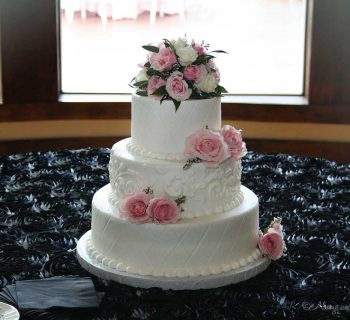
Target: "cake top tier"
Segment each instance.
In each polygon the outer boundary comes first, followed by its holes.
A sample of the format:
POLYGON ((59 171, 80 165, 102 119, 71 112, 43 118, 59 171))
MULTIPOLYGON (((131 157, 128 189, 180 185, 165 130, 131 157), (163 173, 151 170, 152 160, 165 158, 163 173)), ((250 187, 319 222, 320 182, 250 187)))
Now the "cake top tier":
POLYGON ((219 85, 220 79, 220 73, 214 61, 215 57, 214 54, 225 52, 221 50, 208 51, 209 46, 203 42, 199 43, 194 40, 190 41, 185 37, 181 37, 175 40, 169 40, 165 39, 160 43, 156 45, 146 45, 142 47, 148 51, 146 62, 142 65, 142 69, 133 80, 132 84, 136 89, 137 94, 143 96, 154 96, 158 97, 160 101, 167 100, 172 100, 176 110, 178 109, 182 101, 193 99, 206 99, 214 97, 220 97, 223 93, 227 92, 223 86, 219 85))
POLYGON ((164 100, 161 105, 159 101, 152 97, 143 97, 134 94, 132 97, 132 116, 131 129, 132 145, 133 151, 147 157, 153 158, 173 160, 183 160, 185 147, 186 138, 194 132, 207 126, 212 129, 217 130, 221 128, 221 109, 220 98, 215 98, 183 101, 181 107, 175 112, 174 105, 171 100, 164 100))

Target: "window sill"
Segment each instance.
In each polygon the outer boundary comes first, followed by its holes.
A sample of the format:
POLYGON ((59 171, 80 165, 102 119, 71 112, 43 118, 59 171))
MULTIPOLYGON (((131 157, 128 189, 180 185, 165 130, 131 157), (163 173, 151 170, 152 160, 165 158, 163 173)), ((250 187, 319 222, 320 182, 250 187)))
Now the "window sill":
MULTIPOLYGON (((350 124, 350 119, 349 115, 350 105, 345 104, 341 105, 332 104, 326 105, 309 104, 305 97, 291 96, 235 96, 232 95, 223 97, 222 110, 222 118, 225 120, 240 120, 264 122, 287 122, 310 123, 350 124)), ((95 120, 118 119, 130 119, 131 115, 130 101, 131 99, 130 94, 65 94, 60 96, 59 102, 38 102, 1 104, 0 109, 0 122, 26 121, 30 121, 91 119, 95 120)))
MULTIPOLYGON (((269 95, 225 95, 222 99, 222 103, 227 104, 240 104, 271 105, 282 106, 280 105, 297 106, 308 106, 308 99, 303 96, 289 96, 275 95, 277 96, 269 95)), ((76 102, 83 103, 93 103, 100 102, 98 103, 109 102, 122 102, 120 103, 131 102, 130 94, 61 94, 59 98, 59 102, 68 103, 76 102)))
POLYGON ((269 105, 275 105, 282 106, 280 105, 297 106, 307 106, 309 103, 307 98, 303 96, 299 96, 269 95, 225 95, 222 99, 222 103, 243 104, 269 105))

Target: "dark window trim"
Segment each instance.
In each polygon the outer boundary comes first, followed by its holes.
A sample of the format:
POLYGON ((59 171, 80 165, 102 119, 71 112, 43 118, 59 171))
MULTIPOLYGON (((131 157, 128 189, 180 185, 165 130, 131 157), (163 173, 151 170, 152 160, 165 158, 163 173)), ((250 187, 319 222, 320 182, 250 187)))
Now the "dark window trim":
MULTIPOLYGON (((3 103, 0 107, 0 122, 70 119, 130 119, 130 97, 122 95, 60 95, 59 56, 59 0, 38 0, 34 1, 22 0, 0 0, 0 30, 2 73, 3 103)), ((350 33, 350 20, 347 15, 350 10, 350 1, 346 0, 327 1, 321 0, 308 0, 308 23, 305 56, 305 97, 289 96, 232 96, 223 98, 223 118, 254 121, 330 123, 350 124, 350 58, 350 46, 348 40, 350 33)))

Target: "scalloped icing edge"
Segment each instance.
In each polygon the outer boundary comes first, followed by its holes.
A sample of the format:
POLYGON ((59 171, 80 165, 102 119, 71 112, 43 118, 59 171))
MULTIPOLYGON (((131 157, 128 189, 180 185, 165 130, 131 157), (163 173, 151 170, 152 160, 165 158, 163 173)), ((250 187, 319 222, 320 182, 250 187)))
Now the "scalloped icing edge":
MULTIPOLYGON (((212 215, 223 213, 223 212, 231 210, 238 206, 243 202, 244 198, 243 192, 240 189, 235 195, 233 200, 232 200, 225 204, 221 206, 218 206, 214 211, 213 213, 213 210, 203 210, 196 212, 191 212, 186 211, 182 212, 182 216, 181 219, 188 219, 195 218, 212 215)), ((119 208, 119 203, 120 201, 114 193, 112 187, 110 193, 109 191, 108 199, 113 208, 119 208)))
POLYGON ((136 154, 143 157, 160 160, 169 160, 184 161, 188 160, 181 154, 175 153, 156 153, 149 151, 147 151, 141 148, 134 145, 133 145, 132 141, 131 141, 127 143, 126 149, 131 153, 136 154))
POLYGON ((87 250, 88 254, 92 260, 96 261, 108 267, 116 270, 122 272, 144 276, 164 277, 171 278, 176 277, 180 278, 189 277, 206 276, 218 274, 226 272, 237 269, 243 267, 252 262, 264 256, 257 247, 249 257, 240 259, 238 262, 234 261, 218 266, 213 266, 189 269, 179 270, 175 268, 161 269, 152 269, 148 268, 140 269, 124 264, 122 261, 118 261, 111 259, 107 257, 95 250, 93 246, 91 236, 87 240, 87 250))

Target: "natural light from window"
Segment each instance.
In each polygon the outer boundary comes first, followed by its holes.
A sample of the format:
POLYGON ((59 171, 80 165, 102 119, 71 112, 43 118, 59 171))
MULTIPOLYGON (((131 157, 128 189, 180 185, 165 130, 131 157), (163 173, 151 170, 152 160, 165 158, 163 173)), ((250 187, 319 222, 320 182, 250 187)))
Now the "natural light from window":
POLYGON ((188 38, 194 38, 198 41, 204 40, 212 50, 219 49, 227 51, 229 55, 219 54, 216 61, 221 70, 221 83, 231 94, 282 95, 302 95, 303 91, 306 12, 306 0, 157 0, 61 0, 61 71, 62 91, 66 93, 128 93, 132 91, 128 84, 138 71, 137 63, 143 63, 148 52, 140 47, 145 44, 154 43, 164 38, 175 38, 186 34, 188 38))

